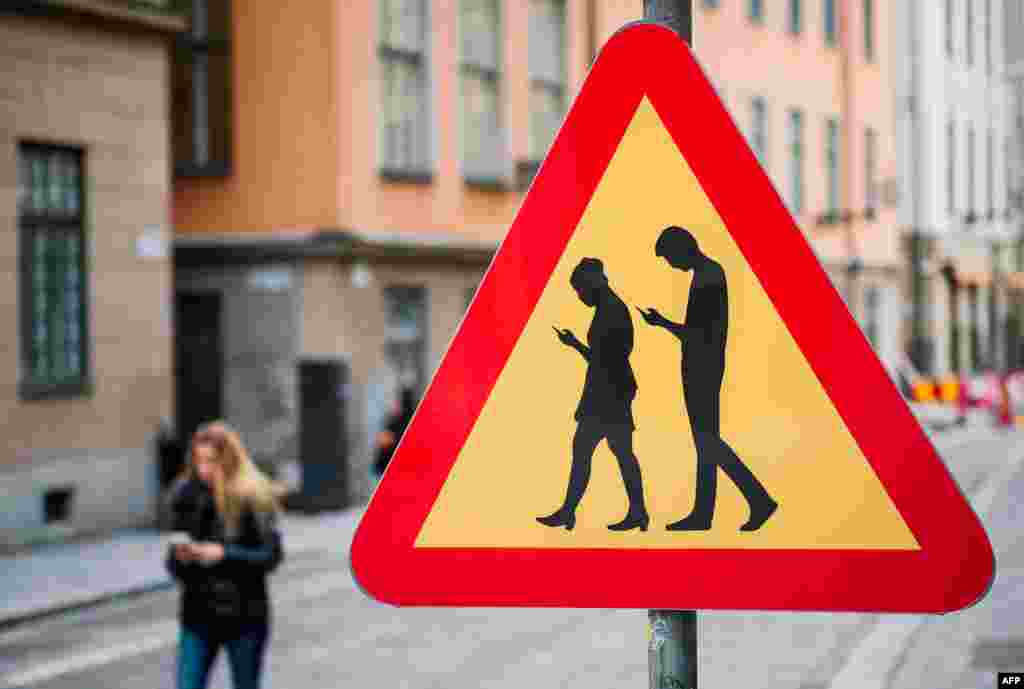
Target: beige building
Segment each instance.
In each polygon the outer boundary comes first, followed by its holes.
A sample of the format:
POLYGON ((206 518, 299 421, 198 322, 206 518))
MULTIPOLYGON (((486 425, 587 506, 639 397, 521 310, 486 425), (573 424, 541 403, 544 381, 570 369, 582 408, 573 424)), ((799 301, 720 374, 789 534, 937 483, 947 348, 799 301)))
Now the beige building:
POLYGON ((158 489, 154 458, 154 436, 171 411, 171 261, 162 239, 169 222, 168 37, 183 27, 182 20, 157 10, 143 10, 140 3, 93 2, 73 11, 60 2, 10 3, 0 12, 0 254, 3 258, 0 308, 6 312, 0 371, 0 545, 150 521, 158 489))

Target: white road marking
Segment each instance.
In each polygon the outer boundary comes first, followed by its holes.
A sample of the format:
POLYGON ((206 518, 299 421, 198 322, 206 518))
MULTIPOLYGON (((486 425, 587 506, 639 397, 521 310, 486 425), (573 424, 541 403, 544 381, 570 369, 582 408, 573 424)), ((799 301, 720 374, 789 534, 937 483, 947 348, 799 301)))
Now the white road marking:
MULTIPOLYGON (((829 685, 829 689, 886 689, 890 677, 900 660, 914 634, 931 618, 920 615, 886 615, 876 626, 854 649, 829 685)), ((1000 492, 1024 465, 1024 452, 1019 452, 986 479, 970 503, 980 518, 984 519, 992 509, 1000 492)), ((958 443, 954 448, 967 443, 958 443)))
MULTIPOLYGON (((126 658, 154 651, 176 643, 179 629, 177 620, 168 620, 140 629, 131 636, 133 640, 91 648, 22 670, 0 675, 0 686, 12 689, 31 686, 64 675, 81 672, 126 658)), ((301 600, 319 598, 337 591, 354 589, 356 585, 346 569, 319 577, 310 582, 299 580, 285 582, 273 599, 277 603, 284 604, 301 600)))

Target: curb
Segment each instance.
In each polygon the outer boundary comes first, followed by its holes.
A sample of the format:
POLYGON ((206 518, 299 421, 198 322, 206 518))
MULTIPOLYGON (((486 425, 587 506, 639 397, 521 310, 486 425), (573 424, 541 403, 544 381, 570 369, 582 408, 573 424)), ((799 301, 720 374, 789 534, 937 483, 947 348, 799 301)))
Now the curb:
MULTIPOLYGON (((176 583, 172 577, 166 576, 158 580, 153 580, 116 591, 64 600, 56 604, 16 613, 12 615, 0 618, 0 633, 6 633, 19 626, 65 613, 84 610, 119 600, 128 600, 176 587, 176 583)), ((296 546, 285 551, 292 556, 316 550, 323 546, 315 539, 304 541, 300 536, 295 539, 296 546)))
POLYGON ((80 611, 122 599, 130 599, 173 588, 175 584, 170 578, 160 581, 146 583, 138 586, 107 593, 62 601, 58 604, 8 616, 0 619, 0 633, 4 633, 27 623, 35 622, 64 613, 80 611))

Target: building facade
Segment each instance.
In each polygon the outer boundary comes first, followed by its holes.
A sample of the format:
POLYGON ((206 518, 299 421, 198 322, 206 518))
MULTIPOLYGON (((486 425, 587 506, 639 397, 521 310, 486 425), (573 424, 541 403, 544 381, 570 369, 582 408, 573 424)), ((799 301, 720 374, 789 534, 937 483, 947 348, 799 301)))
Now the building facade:
POLYGON ((1006 364, 1008 368, 1024 367, 1024 349, 1022 343, 1024 316, 1024 281, 1020 278, 1024 270, 1024 8, 1020 3, 1004 2, 1003 42, 1005 59, 1004 80, 1007 100, 1006 143, 1007 164, 1006 171, 1008 230, 1013 238, 1003 247, 1004 259, 1011 270, 1006 281, 1008 293, 1006 340, 1006 364))
MULTIPOLYGON (((352 441, 349 462, 358 497, 367 495, 373 440, 398 385, 423 387, 440 358, 592 60, 612 32, 643 14, 641 0, 379 0, 363 3, 314 0, 297 12, 268 3, 196 1, 189 44, 209 60, 179 59, 175 116, 176 295, 182 317, 204 322, 178 329, 179 360, 198 359, 197 370, 222 372, 211 376, 179 371, 179 430, 187 433, 200 418, 223 415, 241 428, 258 459, 269 466, 297 457, 298 412, 296 362, 307 356, 339 356, 351 367, 352 383, 347 415, 352 441), (196 63, 209 73, 195 78, 196 63)), ((906 349, 907 269, 899 222, 896 111, 897 37, 892 33, 891 3, 807 0, 775 3, 696 0, 694 24, 696 54, 864 331, 884 359, 896 363, 906 349)))
POLYGON ((178 431, 185 436, 201 420, 222 415, 241 429, 257 461, 269 468, 298 458, 299 411, 297 362, 309 357, 339 357, 351 370, 346 416, 351 438, 349 462, 354 497, 366 497, 372 485, 369 470, 376 434, 400 385, 423 390, 456 328, 584 74, 594 47, 586 42, 587 1, 389 0, 353 3, 336 0, 309 0, 300 11, 264 1, 195 1, 187 51, 176 65, 174 223, 176 231, 176 300, 179 305, 178 358, 189 365, 178 373, 178 431))
MULTIPOLYGON (((898 168, 895 110, 896 47, 890 15, 894 3, 859 0, 792 0, 773 2, 746 0, 694 0, 693 41, 696 56, 790 210, 857 321, 884 362, 895 366, 906 346, 903 320, 907 274, 897 208, 898 168)), ((610 0, 596 3, 596 46, 624 24, 642 16, 642 2, 610 0)))
POLYGON ((1008 285, 1015 277, 1005 247, 1012 237, 1013 215, 1007 196, 1007 90, 1003 72, 1005 63, 1002 0, 944 0, 940 2, 899 2, 894 16, 902 70, 898 86, 902 165, 901 225, 905 228, 912 275, 912 327, 921 339, 915 358, 919 369, 936 373, 970 374, 984 369, 1005 367, 1012 337, 1008 338, 1008 285))
POLYGON ((169 226, 168 38, 185 26, 180 17, 137 3, 109 3, 5 2, 0 18, 0 249, 3 258, 1 307, 6 314, 0 396, 4 453, 0 459, 0 546, 151 521, 158 492, 153 439, 171 412, 172 266, 163 238, 169 226))

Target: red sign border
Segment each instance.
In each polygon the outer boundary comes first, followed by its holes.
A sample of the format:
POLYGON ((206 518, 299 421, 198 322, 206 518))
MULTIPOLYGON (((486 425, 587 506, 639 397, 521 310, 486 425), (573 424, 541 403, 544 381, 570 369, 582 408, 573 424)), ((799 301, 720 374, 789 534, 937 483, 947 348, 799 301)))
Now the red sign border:
POLYGON ((357 583, 373 598, 396 605, 919 612, 950 612, 973 604, 987 592, 994 575, 994 555, 984 529, 877 358, 687 46, 673 31, 640 21, 621 30, 604 46, 484 279, 393 460, 362 518, 351 548, 351 568, 357 583), (626 535, 623 549, 414 548, 415 539, 635 112, 645 94, 654 106, 833 403, 922 548, 916 550, 728 549, 629 549, 626 535))

